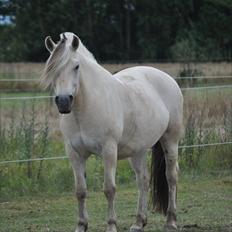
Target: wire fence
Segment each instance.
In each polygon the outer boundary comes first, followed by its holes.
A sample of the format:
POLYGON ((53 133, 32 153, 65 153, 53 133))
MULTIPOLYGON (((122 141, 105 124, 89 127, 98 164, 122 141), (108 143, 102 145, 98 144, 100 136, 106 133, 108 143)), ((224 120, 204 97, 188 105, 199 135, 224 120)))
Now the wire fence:
POLYGON ((182 77, 181 76, 175 77, 173 78, 177 80, 179 79, 183 80, 182 79, 192 80, 193 79, 223 79, 228 78, 228 79, 232 78, 232 76, 228 76, 224 75, 226 76, 192 76, 194 77, 190 76, 186 76, 182 77))
POLYGON ((40 80, 36 79, 26 78, 18 79, 4 78, 5 79, 0 79, 0 82, 40 82, 40 80))
POLYGON ((25 100, 40 99, 50 99, 56 97, 54 96, 24 96, 20 97, 0 97, 0 100, 25 100))
MULTIPOLYGON (((232 88, 232 85, 217 85, 215 86, 205 86, 195 87, 191 87, 181 88, 182 91, 195 90, 206 90, 221 89, 232 88)), ((23 96, 19 97, 0 97, 0 100, 24 100, 41 99, 50 99, 56 97, 54 96, 23 96)))
POLYGON ((181 88, 181 90, 185 91, 188 90, 205 90, 216 89, 231 88, 232 86, 232 85, 219 85, 215 86, 206 86, 192 87, 181 88))
MULTIPOLYGON (((57 157, 45 157, 29 159, 11 160, 0 161, 0 165, 15 163, 20 163, 29 162, 40 161, 55 160, 59 160, 68 159, 68 157, 66 156, 59 156, 57 157)), ((215 143, 203 144, 197 144, 187 145, 179 146, 179 149, 186 149, 193 148, 204 147, 208 147, 222 145, 228 145, 232 144, 232 141, 228 141, 228 142, 215 143)))
MULTIPOLYGON (((13 163, 34 162, 32 161, 54 160, 60 160, 69 158, 66 156, 59 156, 57 157, 45 157, 29 159, 14 160, 10 160, 0 161, 0 165, 8 164, 13 163)), ((208 147, 215 146, 228 145, 232 144, 232 140, 227 142, 221 142, 205 144, 196 144, 179 146, 179 149, 200 148, 198 147, 208 147)), ((218 89, 231 88, 232 86, 232 85, 216 85, 214 86, 206 86, 192 87, 180 88, 184 91, 193 90, 207 90, 218 89)), ((42 99, 51 99, 55 97, 56 96, 23 96, 19 97, 0 97, 0 100, 23 100, 42 99)), ((37 81, 39 80, 31 79, 14 79, 13 81, 29 81, 27 80, 33 81, 37 81)), ((203 78, 199 76, 200 77, 178 77, 175 79, 185 79, 183 78, 189 79, 196 78, 194 79, 203 78)), ((231 78, 232 76, 219 76, 221 77, 216 77, 218 78, 231 78)), ((11 79, 0 79, 0 81, 11 81, 13 80, 11 79)), ((212 76, 211 76, 209 77, 212 78, 216 78, 212 76)))

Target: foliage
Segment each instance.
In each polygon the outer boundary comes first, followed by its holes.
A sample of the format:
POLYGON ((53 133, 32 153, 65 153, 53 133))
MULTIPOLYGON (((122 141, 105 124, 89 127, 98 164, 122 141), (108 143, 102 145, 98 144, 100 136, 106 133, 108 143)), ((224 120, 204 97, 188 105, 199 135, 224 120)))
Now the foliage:
POLYGON ((87 46, 98 59, 107 61, 112 60, 131 60, 153 59, 160 60, 167 59, 171 60, 196 59, 210 60, 221 59, 231 59, 232 49, 232 35, 230 32, 232 17, 232 4, 230 0, 210 0, 190 1, 178 0, 174 1, 162 0, 151 1, 127 0, 112 1, 108 0, 72 0, 68 1, 58 0, 8 0, 0 4, 0 15, 11 16, 12 22, 11 24, 0 25, 0 61, 43 61, 47 56, 43 43, 45 36, 50 35, 57 40, 60 33, 66 31, 72 31, 79 35, 87 46), (183 51, 182 47, 186 48, 188 46, 189 51, 183 55, 183 51))

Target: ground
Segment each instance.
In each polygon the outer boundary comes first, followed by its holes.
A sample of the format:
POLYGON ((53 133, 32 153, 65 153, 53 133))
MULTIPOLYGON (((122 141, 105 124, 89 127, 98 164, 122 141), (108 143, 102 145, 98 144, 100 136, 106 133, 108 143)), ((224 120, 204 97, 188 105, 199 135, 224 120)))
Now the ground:
MULTIPOLYGON (((218 232, 216 231, 228 232, 232 231, 232 181, 231 176, 222 177, 181 176, 178 190, 178 221, 179 231, 192 232, 218 232)), ((22 232, 26 231, 35 232, 43 232, 47 231, 52 232, 59 232, 74 231, 76 220, 76 201, 72 192, 67 193, 47 194, 43 194, 27 197, 20 197, 7 202, 0 202, 0 232, 22 232)), ((122 232, 126 232, 134 221, 137 197, 137 192, 136 188, 131 186, 119 186, 117 196, 116 209, 118 216, 118 231, 122 232)), ((95 232, 104 231, 105 225, 106 202, 102 192, 90 192, 88 195, 88 201, 87 205, 90 218, 88 231, 95 232)), ((149 217, 145 232, 160 232, 165 221, 164 217, 156 213, 149 212, 149 217)))

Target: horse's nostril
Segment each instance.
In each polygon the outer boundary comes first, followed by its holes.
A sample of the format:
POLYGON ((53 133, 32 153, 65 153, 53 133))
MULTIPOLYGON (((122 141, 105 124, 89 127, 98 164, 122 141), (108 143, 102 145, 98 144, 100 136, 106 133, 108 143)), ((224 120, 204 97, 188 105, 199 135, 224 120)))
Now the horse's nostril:
POLYGON ((72 103, 73 97, 72 95, 69 95, 70 100, 72 103))
POLYGON ((55 98, 55 102, 58 103, 58 101, 59 97, 57 95, 55 98))

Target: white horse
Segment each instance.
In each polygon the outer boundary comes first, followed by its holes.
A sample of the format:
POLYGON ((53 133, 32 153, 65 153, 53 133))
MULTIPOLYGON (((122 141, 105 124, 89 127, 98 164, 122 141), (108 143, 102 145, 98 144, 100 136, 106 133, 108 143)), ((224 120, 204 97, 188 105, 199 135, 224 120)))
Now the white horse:
POLYGON ((87 230, 88 218, 85 202, 86 196, 85 164, 88 157, 92 154, 97 154, 102 158, 104 165, 104 192, 108 202, 107 232, 117 232, 117 221, 114 206, 114 199, 116 190, 115 177, 117 160, 128 158, 136 175, 139 192, 136 222, 130 227, 130 232, 142 232, 147 220, 147 193, 149 189, 149 181, 146 160, 147 149, 153 148, 151 179, 151 186, 154 208, 164 213, 168 217, 164 228, 168 231, 177 231, 176 220, 176 191, 178 164, 178 142, 181 135, 182 125, 183 98, 177 83, 167 74, 154 68, 141 66, 125 69, 113 75, 97 63, 93 56, 86 48, 75 34, 67 32, 60 35, 60 40, 57 44, 52 41, 51 37, 46 37, 45 44, 50 53, 50 57, 47 61, 42 81, 46 85, 54 88, 56 96, 55 100, 60 114, 60 127, 65 139, 65 145, 74 171, 76 192, 78 202, 79 218, 76 232, 83 232, 87 230))

